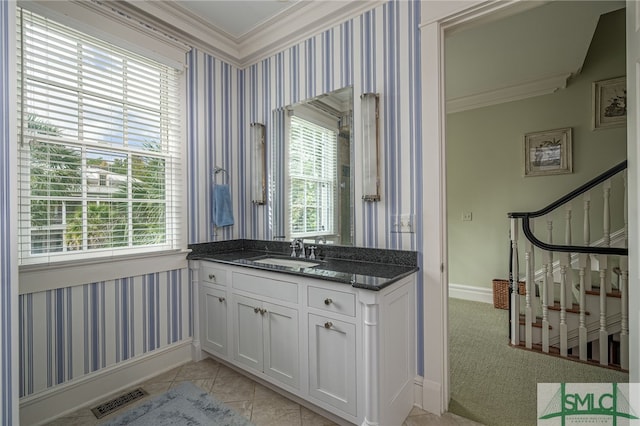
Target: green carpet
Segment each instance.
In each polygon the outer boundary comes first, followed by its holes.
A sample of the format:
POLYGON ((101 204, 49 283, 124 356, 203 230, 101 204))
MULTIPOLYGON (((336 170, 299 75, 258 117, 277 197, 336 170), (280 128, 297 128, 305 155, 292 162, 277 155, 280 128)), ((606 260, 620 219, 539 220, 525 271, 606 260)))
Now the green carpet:
POLYGON ((628 374, 613 370, 584 364, 538 353, 510 347, 508 343, 508 311, 496 309, 490 304, 460 300, 451 298, 449 302, 449 348, 451 400, 449 407, 450 412, 490 426, 512 425, 523 426, 536 424, 537 383, 628 382, 628 374))

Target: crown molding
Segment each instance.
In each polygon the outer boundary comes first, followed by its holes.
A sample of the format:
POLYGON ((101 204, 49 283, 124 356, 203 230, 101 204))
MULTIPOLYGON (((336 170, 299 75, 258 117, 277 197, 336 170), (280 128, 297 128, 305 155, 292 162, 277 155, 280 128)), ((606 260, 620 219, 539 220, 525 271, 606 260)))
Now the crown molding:
POLYGON ((348 20, 388 2, 384 0, 328 1, 314 0, 305 2, 303 7, 286 9, 281 13, 266 21, 239 39, 240 47, 240 61, 245 67, 254 64, 283 50, 348 20))
POLYGON ((526 81, 516 84, 502 87, 465 96, 447 100, 446 105, 447 113, 455 113, 477 108, 485 107, 502 103, 514 101, 542 95, 554 93, 558 90, 566 88, 568 78, 574 73, 568 72, 544 78, 526 81))
POLYGON ((129 14, 144 19, 162 27, 166 33, 239 68, 244 68, 347 20, 387 2, 382 0, 330 1, 317 0, 301 1, 275 15, 241 36, 236 38, 175 3, 170 1, 144 0, 139 1, 127 0, 118 2, 119 6, 129 14))
POLYGON ((139 1, 131 0, 119 1, 119 7, 131 14, 163 27, 166 32, 192 46, 209 53, 217 58, 237 67, 241 66, 239 59, 239 48, 238 44, 231 35, 208 23, 204 19, 169 1, 143 0, 139 1))

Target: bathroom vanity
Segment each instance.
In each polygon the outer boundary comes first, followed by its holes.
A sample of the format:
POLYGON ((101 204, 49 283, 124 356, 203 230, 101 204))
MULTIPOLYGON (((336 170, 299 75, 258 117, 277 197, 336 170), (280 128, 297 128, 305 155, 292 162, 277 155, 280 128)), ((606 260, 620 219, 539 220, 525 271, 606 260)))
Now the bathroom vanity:
POLYGON ((250 240, 235 240, 224 242, 192 245, 189 260, 199 312, 194 345, 198 340, 202 351, 249 373, 350 423, 361 425, 401 425, 413 406, 413 389, 416 372, 416 265, 414 252, 329 246, 320 246, 317 259, 294 258, 287 255, 288 243, 250 240))

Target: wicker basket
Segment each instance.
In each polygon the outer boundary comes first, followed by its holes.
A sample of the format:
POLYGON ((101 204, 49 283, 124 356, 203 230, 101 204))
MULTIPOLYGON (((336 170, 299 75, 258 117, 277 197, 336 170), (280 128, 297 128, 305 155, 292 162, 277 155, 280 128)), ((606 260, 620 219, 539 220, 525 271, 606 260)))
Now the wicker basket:
MULTIPOLYGON (((493 279, 493 303, 495 308, 500 309, 509 309, 509 281, 504 279, 493 279)), ((525 285, 524 281, 519 281, 518 293, 523 296, 526 292, 525 285)))

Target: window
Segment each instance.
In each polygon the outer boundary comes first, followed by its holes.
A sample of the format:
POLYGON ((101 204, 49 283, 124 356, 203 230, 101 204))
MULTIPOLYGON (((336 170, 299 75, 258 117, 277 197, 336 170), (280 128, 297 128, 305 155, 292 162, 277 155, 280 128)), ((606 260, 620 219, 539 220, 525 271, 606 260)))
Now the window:
POLYGON ((18 107, 20 222, 19 239, 21 264, 49 262, 91 256, 107 256, 153 250, 177 249, 180 241, 179 205, 180 147, 179 71, 77 31, 25 10, 18 10, 18 107))
POLYGON ((334 209, 336 193, 336 168, 337 130, 326 128, 307 121, 297 116, 292 116, 290 128, 289 157, 289 204, 290 208, 289 235, 294 238, 299 237, 335 234, 334 223, 334 209))

